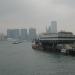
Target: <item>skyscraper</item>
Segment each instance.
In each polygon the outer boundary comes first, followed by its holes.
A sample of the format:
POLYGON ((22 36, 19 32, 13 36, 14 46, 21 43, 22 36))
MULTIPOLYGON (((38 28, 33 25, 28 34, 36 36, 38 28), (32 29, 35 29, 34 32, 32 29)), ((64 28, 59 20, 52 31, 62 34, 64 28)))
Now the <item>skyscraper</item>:
POLYGON ((28 37, 27 33, 27 29, 21 29, 21 33, 19 34, 22 36, 20 36, 22 40, 27 40, 28 39, 27 35, 28 37))
POLYGON ((13 29, 8 29, 7 32, 7 38, 13 38, 13 29))
POLYGON ((36 29, 32 28, 30 28, 29 31, 29 40, 33 40, 33 39, 37 38, 36 29))
POLYGON ((19 39, 19 29, 8 29, 7 32, 7 38, 19 39))
POLYGON ((3 37, 5 37, 3 33, 0 33, 0 41, 5 40, 5 38, 3 37))
POLYGON ((57 22, 55 21, 51 21, 51 33, 57 33, 57 22))
POLYGON ((20 35, 19 34, 19 29, 14 29, 13 32, 14 37, 13 35, 14 39, 19 39, 20 35))
POLYGON ((48 27, 50 28, 47 28, 46 32, 49 33, 51 33, 51 26, 48 27))

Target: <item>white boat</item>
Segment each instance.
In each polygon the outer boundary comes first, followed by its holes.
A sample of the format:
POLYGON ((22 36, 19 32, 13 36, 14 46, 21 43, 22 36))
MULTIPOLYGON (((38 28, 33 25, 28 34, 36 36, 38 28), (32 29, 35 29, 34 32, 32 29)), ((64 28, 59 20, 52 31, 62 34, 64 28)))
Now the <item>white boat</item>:
POLYGON ((24 42, 21 40, 16 40, 15 42, 14 40, 12 44, 18 44, 24 42))
POLYGON ((61 48, 61 53, 66 53, 67 50, 63 48, 62 50, 61 48))
POLYGON ((16 41, 11 44, 20 44, 18 43, 20 42, 16 41))

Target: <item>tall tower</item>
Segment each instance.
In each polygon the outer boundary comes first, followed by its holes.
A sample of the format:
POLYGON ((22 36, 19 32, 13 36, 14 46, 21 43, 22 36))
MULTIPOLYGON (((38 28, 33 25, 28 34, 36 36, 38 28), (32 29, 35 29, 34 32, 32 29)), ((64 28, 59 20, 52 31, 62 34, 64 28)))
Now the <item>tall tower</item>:
POLYGON ((21 39, 23 40, 27 40, 27 29, 21 29, 21 39))
POLYGON ((32 40, 37 38, 36 29, 32 28, 30 28, 29 31, 29 40, 32 40))
POLYGON ((57 22, 55 21, 51 21, 51 33, 57 33, 57 22))
POLYGON ((49 26, 48 30, 47 28, 47 33, 51 33, 51 26, 49 26))

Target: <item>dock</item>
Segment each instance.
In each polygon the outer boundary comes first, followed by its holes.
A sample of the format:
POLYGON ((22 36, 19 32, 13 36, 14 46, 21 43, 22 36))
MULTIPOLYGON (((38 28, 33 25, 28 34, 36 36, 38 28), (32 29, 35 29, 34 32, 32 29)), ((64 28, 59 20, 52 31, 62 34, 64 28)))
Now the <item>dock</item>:
POLYGON ((73 55, 71 54, 75 55, 75 45, 74 47, 75 43, 75 35, 71 34, 73 33, 67 32, 58 32, 60 33, 56 33, 42 34, 40 35, 38 41, 37 39, 38 44, 37 42, 38 46, 36 49, 38 48, 41 49, 39 47, 41 46, 43 50, 46 50, 44 51, 48 50, 54 52, 58 52, 66 54, 70 54, 73 55), (39 44, 40 42, 40 46, 39 44))

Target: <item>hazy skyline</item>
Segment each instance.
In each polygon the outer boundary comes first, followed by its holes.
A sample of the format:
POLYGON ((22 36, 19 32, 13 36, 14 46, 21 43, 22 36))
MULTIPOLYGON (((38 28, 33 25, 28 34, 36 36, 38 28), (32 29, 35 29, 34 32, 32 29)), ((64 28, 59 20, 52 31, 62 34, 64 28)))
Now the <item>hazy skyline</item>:
POLYGON ((75 9, 74 10, 75 6, 75 0, 0 0, 0 31, 1 31, 5 32, 7 28, 24 28, 22 27, 27 28, 32 27, 36 28, 38 32, 42 32, 45 31, 46 25, 47 27, 51 24, 49 23, 54 20, 55 21, 57 21, 58 25, 58 31, 61 30, 71 31, 75 33, 75 9))

